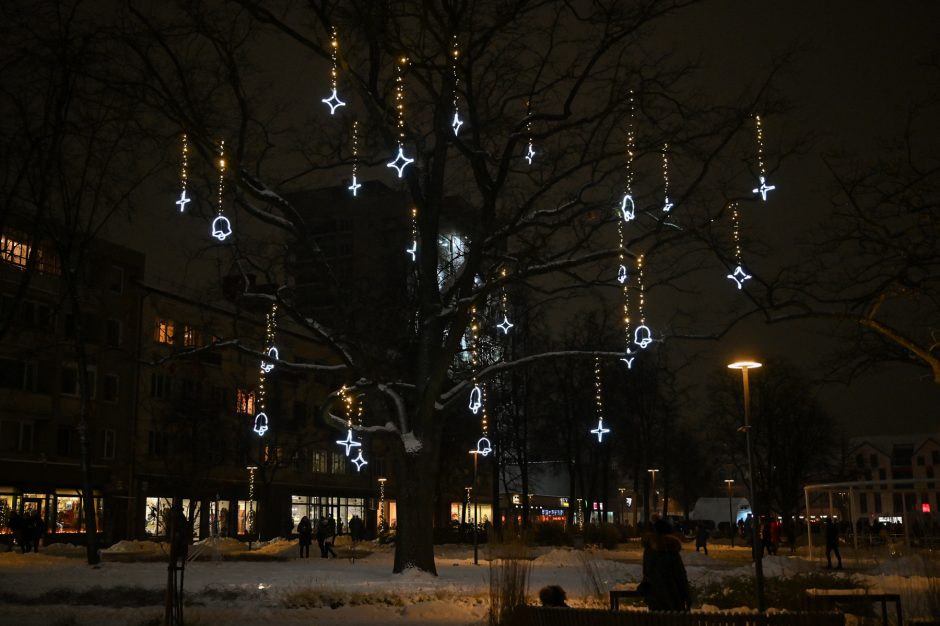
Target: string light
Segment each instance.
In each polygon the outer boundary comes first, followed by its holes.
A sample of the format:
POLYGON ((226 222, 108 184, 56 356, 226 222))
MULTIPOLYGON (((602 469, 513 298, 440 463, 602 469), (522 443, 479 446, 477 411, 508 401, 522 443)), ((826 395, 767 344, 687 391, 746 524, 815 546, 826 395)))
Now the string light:
POLYGON ((401 57, 397 66, 396 89, 396 102, 397 118, 398 140, 398 152, 396 157, 391 161, 387 163, 387 167, 395 168, 398 174, 398 178, 402 178, 405 168, 410 164, 414 162, 414 159, 408 158, 404 153, 403 147, 404 141, 404 92, 403 67, 407 62, 407 57, 401 57))
MULTIPOLYGON (((254 420, 253 431, 262 438, 269 429, 269 419, 266 413, 266 375, 274 368, 274 363, 261 359, 259 367, 258 406, 260 410, 254 420)), ((278 352, 274 344, 276 328, 277 303, 272 303, 270 311, 266 315, 265 346, 265 353, 273 359, 278 359, 278 352)))
POLYGON ((379 485, 379 529, 382 530, 385 524, 385 484, 387 479, 383 477, 378 479, 379 485))
POLYGON ((418 248, 417 223, 417 208, 413 206, 411 213, 411 228, 412 242, 411 247, 406 249, 405 252, 410 255, 412 262, 416 262, 416 256, 418 248))
MULTIPOLYGON (((526 129, 528 136, 528 146, 525 158, 530 166, 532 164, 536 155, 533 144, 533 140, 531 128, 531 121, 527 121, 526 129)), ((527 101, 527 110, 526 114, 528 118, 531 116, 531 101, 527 101)))
POLYGON ((626 183, 626 190, 620 205, 621 218, 625 222, 633 221, 636 215, 634 198, 632 192, 633 179, 634 175, 632 166, 635 155, 635 144, 636 140, 635 129, 635 100, 633 91, 631 89, 630 96, 630 120, 627 135, 626 183))
MULTIPOLYGON (((356 466, 357 472, 361 472, 362 467, 368 464, 363 455, 363 448, 359 447, 358 456, 351 461, 356 466)), ((357 424, 361 429, 363 422, 363 408, 364 404, 360 398, 360 400, 357 405, 357 424)))
POLYGON ((453 80, 453 97, 454 115, 452 123, 452 127, 455 137, 459 135, 459 130, 463 123, 459 115, 459 99, 458 88, 459 84, 458 67, 458 60, 459 54, 458 39, 455 33, 452 40, 452 53, 451 57, 453 80))
POLYGON ((186 205, 191 199, 187 197, 188 175, 189 163, 188 165, 189 152, 188 135, 184 132, 182 136, 181 159, 180 178, 181 193, 179 198, 176 202, 181 213, 186 211, 186 205))
POLYGON ((358 120, 353 122, 352 138, 353 144, 353 150, 352 183, 347 187, 355 198, 357 195, 358 190, 362 185, 357 181, 358 163, 358 120))
POLYGON ((638 289, 639 296, 638 307, 638 313, 640 325, 636 328, 634 336, 634 343, 643 349, 647 348, 653 340, 651 331, 645 323, 645 315, 644 311, 645 301, 645 294, 643 280, 643 273, 644 255, 640 255, 637 259, 638 289))
POLYGON ((337 56, 339 44, 335 26, 331 28, 331 86, 332 90, 330 96, 321 100, 325 104, 330 108, 331 115, 335 114, 335 111, 338 107, 345 106, 346 103, 339 99, 337 92, 337 85, 338 69, 337 56))
POLYGON ((674 205, 670 200, 669 195, 669 171, 668 167, 669 163, 668 158, 668 151, 669 147, 668 143, 664 143, 662 154, 663 168, 664 190, 664 199, 663 212, 670 212, 674 205))
POLYGON ((734 281, 738 289, 741 290, 744 282, 752 278, 743 268, 742 254, 742 250, 740 242, 740 217, 738 207, 738 202, 732 203, 732 235, 735 248, 735 256, 737 263, 735 270, 726 277, 734 281))
POLYGON ((226 165, 224 147, 224 140, 220 140, 219 159, 218 163, 219 171, 219 179, 217 199, 217 214, 212 223, 211 232, 212 236, 222 242, 232 234, 231 222, 224 216, 223 209, 224 182, 226 165))
POLYGON ((469 348, 470 346, 470 363, 471 369, 474 373, 472 380, 473 386, 470 394, 468 407, 475 416, 483 405, 483 392, 476 378, 475 371, 479 365, 478 342, 478 338, 479 324, 476 315, 476 307, 472 305, 471 310, 469 331, 470 335, 469 348))
POLYGON ((515 325, 508 319, 508 296, 505 284, 505 281, 507 274, 506 268, 501 268, 501 279, 503 280, 503 284, 501 292, 501 308, 503 316, 503 321, 496 325, 504 334, 508 335, 509 330, 515 325))
POLYGON ((255 478, 256 466, 248 466, 249 476, 249 485, 248 504, 249 508, 248 515, 248 531, 250 535, 254 530, 255 491, 255 478))
POLYGON ((604 427, 602 383, 600 359, 598 356, 595 356, 594 368, 595 380, 595 402, 596 416, 598 420, 597 428, 591 430, 590 432, 597 435, 599 443, 603 441, 603 436, 611 431, 604 427))
POLYGON ((336 440, 337 444, 345 447, 345 455, 348 457, 352 448, 361 448, 361 443, 353 438, 352 417, 352 411, 353 399, 345 385, 341 388, 340 393, 345 409, 347 420, 347 435, 345 440, 336 440))
POLYGON ((763 158, 763 132, 762 123, 760 115, 755 115, 756 126, 757 154, 759 174, 759 186, 751 191, 760 195, 763 201, 767 201, 767 194, 776 188, 774 185, 768 185, 766 179, 766 170, 763 158))
POLYGON ((630 303, 629 297, 628 272, 626 265, 625 226, 625 220, 618 220, 618 226, 619 248, 619 263, 617 279, 621 285, 623 308, 623 319, 625 339, 625 349, 624 356, 620 358, 626 365, 628 369, 631 369, 635 358, 633 353, 630 348, 632 340, 631 330, 630 326, 631 322, 629 309, 630 303))
POLYGON ((481 431, 481 436, 478 440, 477 444, 476 453, 486 457, 492 452, 492 445, 488 437, 488 419, 486 405, 486 395, 484 390, 482 400, 481 431))

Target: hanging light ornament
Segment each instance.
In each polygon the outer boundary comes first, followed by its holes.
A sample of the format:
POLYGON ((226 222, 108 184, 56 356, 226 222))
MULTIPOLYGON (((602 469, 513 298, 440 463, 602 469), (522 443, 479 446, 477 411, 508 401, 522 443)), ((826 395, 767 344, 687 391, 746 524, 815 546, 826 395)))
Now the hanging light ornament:
POLYGON ((189 152, 188 135, 185 133, 182 134, 181 159, 180 178, 181 193, 179 198, 176 202, 181 213, 186 211, 186 205, 190 200, 187 195, 188 177, 189 163, 188 165, 189 152))
POLYGON ((484 390, 482 400, 481 429, 481 436, 478 440, 475 453, 487 457, 492 451, 492 445, 488 437, 488 419, 486 405, 486 394, 484 390))
POLYGON ((505 283, 507 272, 506 267, 502 268, 500 273, 503 283, 501 291, 501 310, 503 318, 501 322, 496 326, 507 336, 509 331, 514 325, 508 318, 508 296, 505 283))
POLYGON ((339 392, 342 399, 346 413, 347 437, 343 440, 336 440, 337 444, 345 448, 345 455, 348 457, 352 448, 361 448, 361 443, 353 438, 352 405, 353 400, 344 384, 339 392))
POLYGON ((332 87, 331 95, 321 100, 325 104, 330 108, 331 115, 335 114, 336 109, 347 104, 338 98, 337 91, 338 63, 337 59, 338 47, 338 39, 335 25, 331 29, 331 89, 332 87))
POLYGON ((272 303, 270 312, 266 316, 265 353, 271 360, 262 359, 261 364, 262 373, 266 374, 273 370, 276 361, 279 357, 279 352, 275 345, 276 327, 277 303, 272 303))
POLYGON ((753 277, 744 270, 742 258, 742 250, 740 240, 740 218, 737 202, 733 202, 731 206, 732 210, 732 235, 735 248, 735 256, 737 263, 735 270, 726 277, 735 282, 738 289, 741 290, 744 282, 753 277))
POLYGON ((412 262, 416 262, 416 256, 418 249, 418 244, 417 221, 416 223, 417 215, 417 208, 413 206, 411 213, 411 234, 412 236, 411 247, 405 250, 406 254, 410 255, 412 262))
POLYGON ((618 224, 619 248, 619 264, 617 280, 621 285, 623 304, 623 317, 625 340, 626 345, 624 355, 620 360, 624 362, 628 369, 632 369, 632 365, 636 354, 630 348, 633 338, 631 332, 630 308, 628 275, 628 271, 626 266, 625 229, 625 222, 619 219, 618 224))
POLYGON ((663 212, 670 212, 674 206, 669 197, 669 167, 668 154, 669 146, 666 142, 663 147, 662 155, 664 187, 664 199, 663 212))
POLYGON ((476 306, 471 307, 470 328, 470 365, 471 369, 474 373, 472 379, 473 387, 470 394, 468 407, 475 416, 483 405, 483 390, 477 381, 475 373, 479 365, 478 342, 478 338, 479 324, 476 315, 476 306))
POLYGON ((624 222, 632 221, 636 215, 635 204, 632 187, 634 174, 632 166, 635 155, 635 145, 636 141, 635 128, 635 100, 633 91, 631 89, 630 96, 630 121, 627 134, 626 184, 626 190, 620 205, 620 216, 624 222))
MULTIPOLYGON (((356 466, 357 472, 361 472, 362 467, 368 464, 363 455, 363 448, 359 446, 358 452, 358 456, 354 458, 351 462, 356 466)), ((360 429, 362 428, 363 402, 361 398, 357 405, 357 424, 360 429)))
POLYGON ((399 178, 403 178, 403 172, 408 165, 414 162, 414 159, 409 158, 405 155, 403 150, 404 138, 404 95, 403 66, 408 62, 407 57, 401 57, 397 66, 396 89, 397 126, 398 134, 398 152, 395 158, 391 161, 387 163, 387 167, 396 169, 399 178))
MULTIPOLYGON (((527 121, 526 129, 528 136, 528 146, 525 158, 530 166, 533 163, 536 153, 534 149, 532 132, 531 129, 531 121, 527 121)), ((530 117, 532 112, 531 107, 531 101, 529 100, 526 105, 527 107, 526 116, 530 117)))
POLYGON ((760 195, 763 201, 767 201, 767 194, 776 188, 774 185, 768 185, 766 178, 766 170, 763 158, 763 134, 762 123, 760 115, 755 115, 756 126, 757 154, 759 174, 759 186, 753 189, 752 192, 760 195))
POLYGON ((634 336, 634 343, 642 349, 646 349, 653 340, 651 331, 645 323, 645 315, 644 311, 645 301, 645 296, 643 280, 643 274, 644 254, 637 257, 637 272, 639 300, 638 303, 638 313, 640 325, 636 328, 634 336))
POLYGON ((597 427, 589 432, 596 435, 599 443, 603 441, 603 436, 611 431, 604 427, 602 388, 602 384, 600 358, 595 356, 594 368, 595 380, 595 406, 598 423, 597 427))
POLYGON ((224 183, 226 165, 224 147, 224 140, 220 140, 219 159, 218 163, 219 171, 219 179, 217 199, 217 215, 214 219, 211 226, 211 235, 222 242, 232 234, 232 229, 230 221, 224 216, 223 207, 224 183))
POLYGON ((460 128, 464 123, 459 114, 459 100, 458 87, 459 83, 458 68, 458 60, 459 54, 458 39, 455 33, 452 39, 452 50, 451 59, 453 82, 453 99, 454 115, 451 127, 452 127, 455 137, 458 136, 460 128))
POLYGON ((352 150, 353 156, 352 177, 352 181, 348 188, 352 193, 355 198, 359 189, 362 185, 357 180, 358 162, 359 158, 358 153, 358 120, 353 122, 352 135, 352 150))

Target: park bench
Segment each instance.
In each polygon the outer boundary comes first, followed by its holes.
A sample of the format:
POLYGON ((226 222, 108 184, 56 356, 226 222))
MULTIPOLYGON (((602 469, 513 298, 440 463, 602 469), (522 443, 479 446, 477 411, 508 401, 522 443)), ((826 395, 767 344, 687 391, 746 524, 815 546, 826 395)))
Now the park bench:
POLYGON ((615 611, 599 609, 565 608, 526 606, 518 609, 513 622, 516 626, 845 626, 845 617, 842 613, 828 612, 797 612, 760 614, 756 613, 710 612, 671 612, 615 611))

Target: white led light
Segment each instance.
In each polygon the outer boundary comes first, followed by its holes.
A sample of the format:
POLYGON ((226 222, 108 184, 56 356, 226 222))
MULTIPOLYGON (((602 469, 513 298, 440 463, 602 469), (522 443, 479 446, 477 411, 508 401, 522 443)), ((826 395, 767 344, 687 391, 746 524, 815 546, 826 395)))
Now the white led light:
POLYGON ((603 435, 609 433, 610 429, 604 427, 602 417, 598 421, 598 426, 590 431, 592 434, 596 434, 598 438, 598 442, 602 442, 603 435))
POLYGON ((751 275, 747 274, 741 265, 738 265, 732 274, 727 275, 727 277, 735 282, 739 290, 743 288, 743 283, 751 278, 751 275))
POLYGON ((531 140, 528 145, 527 154, 526 152, 525 158, 530 165, 532 164, 536 153, 533 146, 531 140))
POLYGON ((631 194, 625 194, 622 200, 620 208, 623 221, 628 222, 635 218, 635 204, 631 194))
POLYGON ((351 461, 356 467, 357 471, 361 471, 362 467, 369 463, 363 457, 362 449, 360 447, 359 451, 358 456, 351 461))
POLYGON ((670 212, 674 205, 669 199, 670 198, 666 197, 665 200, 663 208, 663 212, 670 212))
POLYGON ((411 248, 406 249, 405 252, 411 256, 411 261, 414 262, 416 261, 417 241, 413 240, 411 248))
POLYGON ((505 333, 503 334, 508 334, 509 330, 515 325, 511 323, 505 314, 503 321, 496 326, 505 333))
POLYGON ((396 169, 398 174, 398 178, 402 178, 404 169, 410 164, 414 162, 414 159, 406 157, 403 151, 403 147, 399 144, 398 152, 396 158, 387 163, 387 167, 391 167, 396 169))
POLYGON ((323 103, 330 107, 330 111, 331 115, 335 113, 335 111, 338 107, 345 106, 346 103, 340 100, 337 94, 337 90, 334 86, 330 96, 321 100, 323 103))
POLYGON ((625 352, 624 356, 619 359, 624 362, 628 369, 632 369, 632 365, 634 361, 635 357, 635 353, 628 348, 627 348, 625 352))
POLYGON ((220 241, 224 240, 232 234, 232 229, 230 221, 224 215, 219 215, 212 221, 211 235, 220 241))
POLYGON ((361 443, 353 439, 352 429, 350 428, 347 432, 347 438, 344 440, 337 440, 336 443, 342 446, 345 446, 345 452, 346 456, 349 456, 351 448, 356 447, 361 447, 361 443))
POLYGON ((180 212, 184 212, 186 204, 191 201, 187 196, 186 190, 184 188, 181 192, 180 197, 176 202, 179 207, 180 212))
POLYGON ((358 189, 361 188, 361 184, 357 182, 357 178, 354 174, 352 178, 352 183, 347 188, 351 191, 353 196, 356 197, 358 189))
POLYGON ((482 405, 482 392, 481 388, 476 384, 470 394, 469 408, 473 414, 477 414, 482 405))
POLYGON ((767 193, 777 188, 773 185, 767 185, 766 180, 764 176, 759 177, 760 186, 752 190, 753 193, 761 195, 763 201, 767 201, 767 193))
POLYGON ((492 445, 489 439, 485 436, 478 439, 476 453, 481 455, 485 457, 489 455, 492 451, 492 445))
POLYGON ((617 279, 619 283, 624 284, 628 279, 628 274, 627 269, 624 265, 620 265, 618 269, 617 279))
MULTIPOLYGON (((273 370, 275 363, 262 360, 261 364, 261 368, 266 374, 273 370)), ((277 348, 272 346, 267 352, 268 357, 275 360, 279 359, 279 354, 277 348)))
POLYGON ((458 135, 460 127, 465 123, 459 118, 459 112, 455 111, 453 120, 452 122, 452 126, 455 137, 458 135))
POLYGON ((640 325, 635 330, 634 343, 643 349, 647 348, 649 344, 653 342, 650 329, 645 325, 640 325))
POLYGON ((260 436, 264 436, 265 433, 269 430, 268 423, 268 418, 264 412, 259 412, 256 416, 254 421, 253 430, 256 433, 260 436))

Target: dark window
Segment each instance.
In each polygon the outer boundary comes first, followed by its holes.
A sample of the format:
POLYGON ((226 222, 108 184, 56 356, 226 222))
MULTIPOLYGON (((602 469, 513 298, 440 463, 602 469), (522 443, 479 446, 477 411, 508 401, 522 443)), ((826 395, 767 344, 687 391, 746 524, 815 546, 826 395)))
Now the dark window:
POLYGON ((0 388, 11 389, 25 391, 36 391, 36 368, 34 364, 14 359, 0 359, 0 388))
POLYGON ((302 402, 295 401, 293 404, 293 419, 298 426, 303 425, 306 419, 307 409, 306 404, 302 402))
MULTIPOLYGON (((75 396, 79 396, 81 392, 78 377, 78 367, 74 364, 63 364, 60 370, 60 392, 64 395, 75 396)), ((86 384, 89 399, 94 399, 96 395, 96 372, 90 368, 86 370, 86 384)))
POLYGON ((866 493, 859 493, 859 512, 865 515, 868 511, 868 497, 866 493))
POLYGON ((112 266, 109 276, 108 283, 108 288, 111 292, 118 293, 123 293, 124 273, 124 269, 119 266, 112 266))
POLYGON ((113 459, 115 455, 116 437, 116 431, 112 429, 104 429, 103 434, 103 440, 102 457, 105 459, 113 459))
POLYGON ((940 464, 940 450, 933 450, 931 453, 931 459, 933 464, 940 464))
POLYGON ((903 494, 895 492, 892 499, 893 501, 893 512, 895 515, 899 515, 903 514, 904 510, 903 499, 903 494))
POLYGON ((68 426, 60 426, 57 428, 56 449, 56 454, 59 456, 71 456, 73 452, 72 439, 72 428, 68 426))
POLYGON ((924 466, 925 464, 925 458, 922 456, 918 456, 917 459, 917 465, 920 466, 924 466))
POLYGON ((878 458, 876 454, 871 454, 870 457, 870 464, 873 468, 878 467, 878 458))
POLYGON ((106 322, 106 344, 111 347, 119 347, 122 342, 122 325, 120 320, 112 319, 108 319, 106 322))
POLYGON ((880 468, 878 471, 879 480, 886 480, 886 471, 884 468, 880 468))
POLYGON ((0 423, 0 446, 4 450, 11 451, 28 452, 33 449, 33 439, 34 427, 32 422, 17 420, 2 420, 0 423))
POLYGON ((106 402, 117 402, 119 395, 119 376, 112 374, 105 374, 102 378, 102 400, 106 402))
POLYGON ((154 372, 151 377, 151 397, 164 399, 168 399, 170 397, 172 389, 172 380, 170 376, 161 374, 154 372))
POLYGON ((883 513, 882 504, 882 499, 880 493, 873 494, 874 500, 874 512, 879 513, 883 513))
POLYGON ((167 434, 151 430, 148 437, 148 455, 155 457, 161 457, 165 454, 166 446, 166 435, 167 434))
POLYGON ((862 454, 857 454, 856 457, 856 464, 858 468, 864 468, 865 464, 864 462, 864 458, 862 454))

